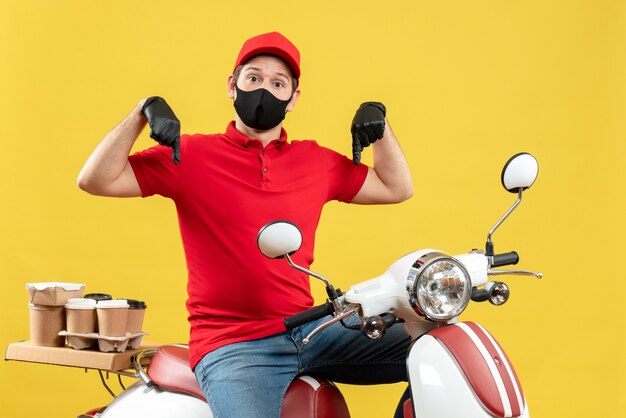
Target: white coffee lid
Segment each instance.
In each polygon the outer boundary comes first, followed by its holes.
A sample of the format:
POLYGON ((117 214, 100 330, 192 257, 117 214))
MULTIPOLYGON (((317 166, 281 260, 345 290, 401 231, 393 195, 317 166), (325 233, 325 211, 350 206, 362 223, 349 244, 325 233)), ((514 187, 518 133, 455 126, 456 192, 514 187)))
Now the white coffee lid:
POLYGON ((75 309, 95 309, 97 301, 93 299, 83 298, 69 298, 65 306, 66 308, 75 309))
POLYGON ((117 300, 106 300, 98 301, 96 307, 97 308, 103 308, 107 309, 112 308, 128 308, 129 306, 127 302, 127 300, 119 299, 115 299, 117 300))
POLYGON ((79 290, 86 286, 83 284, 74 283, 52 282, 40 282, 38 283, 26 283, 26 287, 31 289, 40 290, 38 291, 44 290, 48 288, 55 288, 57 287, 62 288, 67 291, 79 290))

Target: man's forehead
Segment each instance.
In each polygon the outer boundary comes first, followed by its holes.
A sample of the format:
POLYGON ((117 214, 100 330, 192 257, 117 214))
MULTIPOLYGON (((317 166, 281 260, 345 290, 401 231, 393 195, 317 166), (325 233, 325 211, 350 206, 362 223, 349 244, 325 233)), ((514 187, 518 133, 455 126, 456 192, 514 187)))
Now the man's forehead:
POLYGON ((254 70, 261 71, 259 70, 271 71, 280 75, 290 78, 292 74, 291 68, 289 66, 285 61, 278 57, 273 55, 267 55, 258 55, 252 58, 245 63, 242 70, 245 71, 254 70))

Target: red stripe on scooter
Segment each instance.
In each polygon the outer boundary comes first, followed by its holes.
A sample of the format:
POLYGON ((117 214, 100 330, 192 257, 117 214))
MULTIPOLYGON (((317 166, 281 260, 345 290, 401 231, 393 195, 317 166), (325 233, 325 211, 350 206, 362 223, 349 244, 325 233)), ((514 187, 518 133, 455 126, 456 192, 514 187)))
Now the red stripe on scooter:
MULTIPOLYGON (((489 353, 489 354, 494 361, 504 384, 511 407, 512 416, 515 417, 519 416, 523 410, 523 402, 517 395, 514 386, 513 379, 517 379, 517 377, 509 372, 505 365, 505 361, 511 364, 508 358, 502 359, 492 341, 496 343, 502 354, 506 357, 506 355, 495 339, 491 335, 491 339, 486 335, 487 331, 483 328, 472 322, 465 322, 465 324, 471 328, 479 338, 489 353)), ((520 388, 519 381, 516 381, 518 388, 520 388)), ((510 371, 514 373, 512 366, 510 371)))
POLYGON ((504 407, 494 378, 485 360, 479 350, 469 336, 460 327, 454 326, 448 326, 432 330, 428 334, 434 337, 447 347, 456 360, 477 397, 490 412, 497 417, 505 417, 504 407))
POLYGON ((470 326, 478 335, 485 335, 492 344, 495 343, 499 349, 499 353, 504 357, 502 364, 498 366, 506 386, 507 380, 504 380, 505 376, 508 376, 508 381, 511 385, 511 390, 507 385, 507 392, 511 400, 513 416, 521 415, 525 408, 524 396, 521 384, 514 368, 506 353, 497 340, 483 327, 472 322, 465 323, 470 326), (518 391, 517 393, 512 385, 516 385, 518 391), (481 331, 481 334, 476 331, 477 329, 481 331), (506 364, 510 367, 507 369, 506 364))

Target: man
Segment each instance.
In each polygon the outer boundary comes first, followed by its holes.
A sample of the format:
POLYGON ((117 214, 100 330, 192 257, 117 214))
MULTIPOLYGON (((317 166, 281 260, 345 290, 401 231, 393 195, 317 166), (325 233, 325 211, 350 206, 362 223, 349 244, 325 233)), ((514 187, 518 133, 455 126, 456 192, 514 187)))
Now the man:
POLYGON ((304 243, 293 260, 306 268, 313 262, 314 235, 324 203, 333 200, 363 204, 394 203, 408 199, 414 193, 408 165, 385 117, 386 109, 380 102, 366 102, 359 107, 353 121, 353 161, 312 141, 288 141, 282 122, 287 112, 293 111, 299 98, 300 56, 296 46, 276 31, 247 39, 237 57, 233 74, 228 79, 228 96, 233 99, 236 115, 224 134, 180 136, 180 123, 163 98, 155 97, 141 100, 128 116, 100 142, 81 171, 78 181, 80 188, 92 194, 121 197, 161 195, 172 199, 176 205, 188 270, 188 308, 190 325, 190 363, 216 417, 279 417, 282 398, 292 379, 299 373, 316 373, 338 381, 368 384, 406 380, 404 358, 409 340, 400 327, 394 327, 381 341, 374 342, 339 325, 322 332, 311 345, 303 346, 302 339, 316 322, 285 332, 283 319, 313 306, 307 275, 294 271, 285 263, 267 259, 256 249, 256 235, 263 225, 278 218, 296 223, 303 232, 304 243), (161 144, 129 157, 130 149, 147 122, 152 127, 151 136, 161 144), (361 149, 373 143, 374 168, 359 164, 361 149))

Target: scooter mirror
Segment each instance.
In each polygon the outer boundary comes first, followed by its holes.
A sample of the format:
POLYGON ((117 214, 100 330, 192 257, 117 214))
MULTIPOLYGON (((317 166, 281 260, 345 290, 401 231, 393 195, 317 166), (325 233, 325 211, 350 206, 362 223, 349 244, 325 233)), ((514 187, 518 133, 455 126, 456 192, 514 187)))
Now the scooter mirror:
POLYGON ((297 251, 301 246, 302 242, 302 235, 300 230, 295 224, 285 221, 276 221, 266 224, 259 232, 257 238, 257 245, 260 251, 268 258, 280 258, 286 255, 290 255, 297 251))
POLYGON ((502 184, 506 190, 512 193, 518 193, 529 188, 533 184, 537 177, 538 173, 538 163, 534 156, 528 153, 519 153, 510 158, 504 166, 501 177, 502 184))

